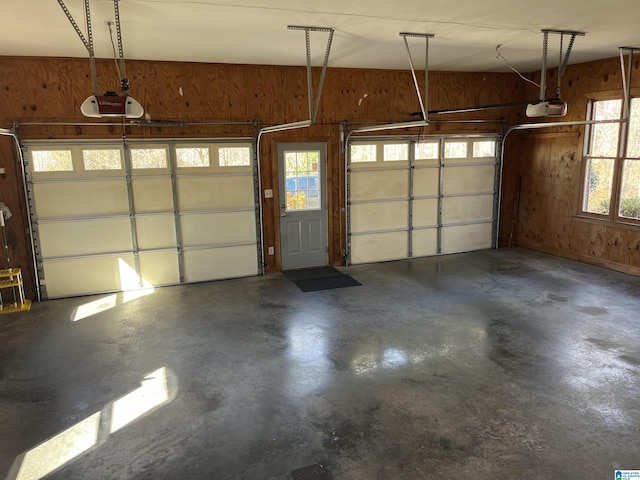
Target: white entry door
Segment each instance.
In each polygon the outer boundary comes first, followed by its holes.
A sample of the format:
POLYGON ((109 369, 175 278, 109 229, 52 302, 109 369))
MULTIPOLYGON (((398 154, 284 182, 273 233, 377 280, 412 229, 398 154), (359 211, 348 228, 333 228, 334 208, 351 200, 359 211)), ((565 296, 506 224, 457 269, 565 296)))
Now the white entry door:
POLYGON ((321 143, 306 143, 304 144, 278 144, 278 159, 281 252, 282 270, 328 265, 328 250, 326 184, 326 145, 321 143))

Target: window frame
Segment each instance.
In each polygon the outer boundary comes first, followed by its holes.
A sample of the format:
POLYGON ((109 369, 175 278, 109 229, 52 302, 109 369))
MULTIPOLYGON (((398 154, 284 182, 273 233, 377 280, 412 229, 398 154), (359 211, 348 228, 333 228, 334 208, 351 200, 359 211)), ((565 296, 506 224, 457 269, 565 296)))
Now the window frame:
POLYGON ((172 151, 176 158, 176 170, 178 174, 236 174, 240 172, 253 172, 254 166, 254 145, 250 142, 244 140, 236 142, 228 139, 224 141, 206 141, 202 142, 194 141, 176 141, 171 147, 172 151), (177 154, 177 149, 191 149, 196 148, 208 149, 209 155, 209 165, 197 166, 182 166, 178 165, 177 154), (249 165, 219 165, 219 150, 222 148, 249 148, 249 165))
POLYGON ((125 176, 125 162, 124 149, 121 143, 107 142, 100 143, 88 141, 80 143, 73 142, 53 142, 49 144, 38 141, 31 145, 27 145, 28 153, 28 161, 34 164, 33 153, 40 151, 67 151, 71 153, 72 166, 72 170, 62 170, 36 171, 34 166, 32 166, 32 176, 34 180, 49 180, 63 178, 86 178, 88 179, 98 177, 121 177, 125 176), (119 168, 99 169, 86 169, 84 161, 84 150, 88 151, 93 150, 113 150, 119 152, 120 162, 119 168))
POLYGON ((413 137, 399 136, 396 140, 393 136, 385 137, 360 137, 356 140, 352 139, 349 143, 349 167, 356 170, 371 168, 410 168, 411 158, 416 166, 440 165, 441 162, 446 165, 485 163, 490 160, 496 158, 498 154, 498 137, 493 134, 470 134, 468 135, 436 135, 423 137, 416 141, 413 137), (384 149, 385 145, 402 145, 408 145, 407 159, 395 160, 385 158, 384 149), (353 161, 351 148, 355 146, 364 146, 375 147, 375 158, 368 161, 353 161), (450 143, 460 143, 466 145, 466 155, 462 157, 445 157, 445 146, 450 143), (489 156, 474 156, 474 146, 478 143, 494 143, 494 154, 489 156), (418 158, 417 149, 419 144, 431 144, 436 145, 436 155, 432 158, 418 158))
POLYGON ((367 138, 367 137, 350 140, 350 150, 349 155, 351 167, 359 169, 364 168, 378 168, 382 167, 387 168, 407 168, 409 165, 412 145, 409 139, 405 137, 401 137, 397 139, 390 137, 382 139, 378 137, 367 138), (367 161, 355 161, 351 160, 351 148, 354 146, 366 146, 375 147, 375 159, 367 161), (385 157, 385 146, 389 145, 402 145, 407 147, 407 159, 390 159, 385 157))
MULTIPOLYGON (((613 226, 640 228, 640 219, 631 218, 620 216, 620 206, 622 195, 622 185, 624 178, 624 171, 625 161, 629 159, 639 161, 635 157, 627 158, 630 122, 620 122, 617 129, 618 143, 615 157, 607 157, 590 155, 591 140, 594 130, 592 124, 586 124, 585 129, 581 170, 580 192, 577 219, 609 224, 613 226), (591 158, 600 159, 608 159, 613 158, 614 163, 613 170, 611 192, 609 199, 609 214, 602 214, 585 210, 585 203, 587 196, 588 181, 587 176, 589 170, 588 165, 591 158)), ((595 103, 600 101, 617 100, 621 101, 620 120, 624 117, 625 107, 625 100, 624 95, 620 90, 587 94, 587 102, 586 121, 593 121, 595 103)), ((630 93, 629 102, 629 108, 633 99, 640 99, 640 88, 633 88, 630 93)))
POLYGON ((140 176, 143 175, 161 175, 170 173, 171 161, 171 146, 167 143, 132 143, 129 145, 130 151, 131 167, 132 175, 140 176), (164 150, 166 164, 162 167, 139 167, 134 165, 132 151, 135 150, 164 150))

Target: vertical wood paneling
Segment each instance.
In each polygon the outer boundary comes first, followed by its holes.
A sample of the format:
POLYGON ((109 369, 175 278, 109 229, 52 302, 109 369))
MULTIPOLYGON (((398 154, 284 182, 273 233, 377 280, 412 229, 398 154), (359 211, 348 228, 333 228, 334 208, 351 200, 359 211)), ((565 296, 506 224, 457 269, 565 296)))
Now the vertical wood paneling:
MULTIPOLYGON (((29 290, 29 296, 33 297, 33 288, 34 282, 33 265, 30 252, 31 246, 28 233, 27 214, 23 192, 21 168, 19 163, 14 160, 16 150, 15 143, 11 137, 5 136, 0 136, 0 167, 5 168, 5 175, 0 175, 0 202, 4 203, 12 213, 12 217, 6 220, 5 230, 9 249, 9 259, 12 267, 23 267, 23 277, 25 284, 25 290, 29 290)), ((8 264, 4 241, 0 239, 0 268, 6 268, 8 264)), ((4 301, 12 300, 10 290, 2 290, 4 301)))
MULTIPOLYGON (((0 126, 10 128, 13 121, 21 122, 19 132, 22 139, 86 139, 127 137, 152 139, 256 136, 253 125, 217 125, 198 123, 247 122, 257 121, 263 126, 309 119, 306 72, 305 67, 292 67, 165 62, 127 61, 127 71, 131 84, 131 95, 141 103, 152 121, 194 122, 188 126, 139 127, 134 125, 101 125, 102 120, 89 120, 80 115, 79 104, 91 94, 92 87, 88 59, 34 58, 0 58, 0 126), (25 122, 42 120, 89 124, 85 125, 29 125, 25 122)), ((274 246, 279 251, 277 195, 277 165, 274 145, 280 141, 323 141, 328 145, 329 205, 329 259, 332 264, 343 263, 344 235, 344 160, 339 133, 339 123, 345 121, 353 127, 364 123, 414 120, 410 113, 420 110, 410 70, 338 69, 330 68, 327 73, 316 125, 310 128, 264 135, 260 154, 263 187, 274 189, 274 200, 263 199, 265 246, 274 246)), ((430 72, 429 97, 431 110, 520 100, 530 89, 511 73, 466 73, 430 72)), ((450 133, 497 132, 501 118, 511 116, 516 120, 519 113, 512 109, 497 109, 484 112, 433 117, 434 123, 422 130, 396 131, 391 133, 450 133), (437 121, 468 118, 498 120, 490 124, 450 124, 437 121)), ((25 235, 26 209, 17 189, 21 177, 15 167, 19 166, 7 141, 2 141, 2 162, 14 165, 0 181, 2 193, 14 211, 22 209, 22 223, 15 241, 16 258, 22 266, 30 265, 28 241, 25 235)), ((112 60, 98 60, 97 65, 100 91, 117 90, 118 80, 112 60)), ((268 273, 279 270, 279 256, 265 256, 268 273)), ((417 72, 420 88, 424 87, 424 72, 417 72)), ((319 81, 319 71, 314 70, 314 85, 319 81)))
MULTIPOLYGON (((602 222, 589 222, 577 218, 582 185, 582 171, 584 135, 585 127, 559 127, 537 131, 533 133, 517 132, 508 142, 503 188, 507 194, 503 198, 503 209, 501 235, 501 244, 507 244, 512 209, 509 207, 518 178, 522 177, 522 195, 517 234, 518 244, 543 251, 608 267, 638 275, 640 270, 640 230, 602 222)), ((580 121, 585 119, 589 94, 616 90, 622 93, 619 59, 613 58, 607 60, 582 64, 568 67, 562 83, 562 97, 568 104, 568 115, 560 121, 580 121)), ((640 86, 639 61, 633 64, 633 87, 640 86)), ((549 83, 555 86, 554 71, 550 70, 549 83)))

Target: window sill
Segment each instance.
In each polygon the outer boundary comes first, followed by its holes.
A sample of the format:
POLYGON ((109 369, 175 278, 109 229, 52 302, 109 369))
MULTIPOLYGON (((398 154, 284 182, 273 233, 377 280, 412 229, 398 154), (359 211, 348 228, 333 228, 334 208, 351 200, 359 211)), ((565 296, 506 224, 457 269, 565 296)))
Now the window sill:
POLYGON ((613 228, 617 228, 638 231, 640 231, 640 221, 628 220, 630 221, 618 220, 613 220, 606 218, 599 218, 599 217, 582 214, 572 216, 574 220, 581 222, 613 228))

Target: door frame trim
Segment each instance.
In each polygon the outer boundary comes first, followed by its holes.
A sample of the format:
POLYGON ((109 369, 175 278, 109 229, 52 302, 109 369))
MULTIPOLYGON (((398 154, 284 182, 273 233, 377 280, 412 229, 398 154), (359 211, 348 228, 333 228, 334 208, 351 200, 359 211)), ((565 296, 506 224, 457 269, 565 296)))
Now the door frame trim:
MULTIPOLYGON (((272 161, 271 176, 271 183, 274 195, 273 199, 272 220, 272 227, 274 231, 274 263, 275 271, 282 272, 282 261, 281 254, 282 242, 280 228, 279 197, 280 199, 278 144, 323 143, 325 146, 325 151, 326 157, 325 166, 325 170, 327 213, 327 265, 332 265, 332 259, 334 255, 332 243, 334 232, 334 226, 332 220, 333 211, 336 207, 335 202, 331 194, 336 179, 332 177, 335 167, 330 160, 336 149, 334 143, 334 139, 328 136, 311 136, 289 137, 280 136, 270 138, 270 148, 272 161)), ((268 247, 266 244, 263 247, 267 251, 268 247)), ((266 251, 265 252, 265 258, 268 258, 266 251)))

